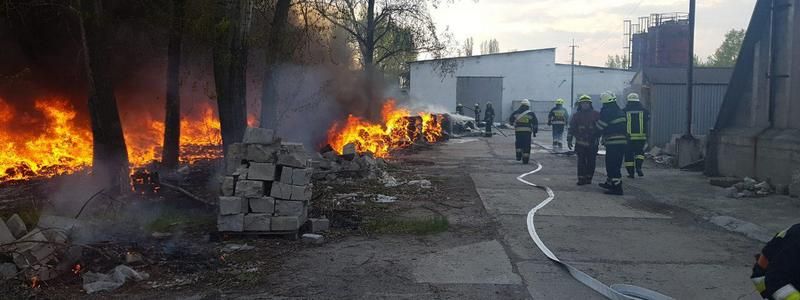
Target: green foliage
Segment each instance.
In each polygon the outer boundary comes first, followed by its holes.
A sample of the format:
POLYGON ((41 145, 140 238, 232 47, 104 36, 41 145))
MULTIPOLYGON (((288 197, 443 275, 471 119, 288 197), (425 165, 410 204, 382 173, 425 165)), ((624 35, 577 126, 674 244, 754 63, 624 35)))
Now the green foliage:
POLYGON ((437 217, 419 218, 410 219, 406 218, 396 218, 380 219, 369 222, 365 225, 368 231, 377 233, 394 234, 408 234, 421 235, 434 234, 446 231, 449 226, 449 222, 446 217, 442 216, 435 216, 437 217))
POLYGON ((615 56, 608 55, 607 62, 606 60, 605 66, 609 68, 624 69, 630 68, 629 67, 630 63, 628 57, 624 55, 623 56, 617 55, 613 55, 615 56))
POLYGON ((746 32, 742 29, 732 29, 726 33, 724 40, 715 53, 708 57, 706 61, 702 66, 715 67, 733 67, 735 64, 746 32))

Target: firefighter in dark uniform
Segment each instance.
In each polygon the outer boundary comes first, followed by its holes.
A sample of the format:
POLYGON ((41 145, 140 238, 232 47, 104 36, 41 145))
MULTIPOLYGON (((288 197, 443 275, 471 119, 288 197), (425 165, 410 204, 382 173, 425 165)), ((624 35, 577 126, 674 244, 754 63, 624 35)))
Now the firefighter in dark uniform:
POLYGON ((756 261, 751 278, 757 290, 763 298, 777 300, 800 300, 800 293, 798 289, 800 286, 800 224, 795 224, 789 228, 776 234, 766 245, 762 250, 760 254, 756 255, 756 261))
POLYGON ((456 114, 460 115, 464 115, 464 109, 462 104, 460 103, 458 103, 456 109, 456 114))
POLYGON ((563 148, 562 140, 565 127, 569 119, 569 115, 567 111, 563 106, 565 100, 560 98, 555 101, 555 107, 549 112, 548 119, 548 125, 552 126, 553 144, 553 148, 563 148))
POLYGON ((573 150, 573 137, 575 140, 574 148, 578 159, 578 180, 577 185, 584 185, 591 184, 595 170, 596 164, 596 158, 598 150, 598 143, 596 123, 600 118, 600 113, 594 110, 591 98, 587 95, 583 95, 579 98, 578 105, 578 112, 573 115, 569 124, 567 139, 569 149, 573 150))
POLYGON ((627 147, 627 134, 626 129, 627 119, 624 113, 617 104, 616 97, 612 92, 608 91, 601 94, 601 101, 603 104, 600 114, 600 119, 596 122, 596 126, 602 136, 603 142, 606 149, 605 163, 608 178, 606 182, 599 185, 607 190, 605 194, 619 195, 623 195, 621 169, 627 147))
POLYGON ((644 154, 644 150, 647 143, 647 132, 649 127, 650 115, 649 111, 644 108, 640 102, 639 95, 635 93, 632 93, 627 96, 627 103, 624 110, 627 119, 628 149, 625 156, 625 165, 629 178, 634 178, 634 172, 640 177, 644 176, 642 169, 643 163, 645 158, 644 154))
POLYGON ((480 121, 481 120, 480 117, 481 110, 479 104, 477 103, 475 103, 473 110, 474 111, 476 126, 477 128, 477 125, 480 121))
POLYGON ((515 139, 516 157, 517 161, 522 161, 524 165, 529 163, 532 138, 531 135, 535 137, 538 131, 538 121, 534 113, 530 108, 530 101, 526 99, 521 101, 521 106, 515 111, 514 111, 509 119, 509 123, 513 124, 515 129, 516 141, 515 139))
POLYGON ((493 136, 492 129, 494 122, 495 113, 493 108, 491 102, 487 102, 486 105, 484 112, 485 132, 485 137, 491 137, 493 136))

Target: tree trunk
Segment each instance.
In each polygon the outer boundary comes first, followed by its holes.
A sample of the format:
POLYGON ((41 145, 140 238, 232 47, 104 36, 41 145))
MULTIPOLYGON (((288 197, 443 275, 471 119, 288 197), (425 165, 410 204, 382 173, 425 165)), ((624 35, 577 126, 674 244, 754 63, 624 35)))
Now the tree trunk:
POLYGON ((173 170, 178 166, 180 146, 180 96, 179 91, 180 87, 179 80, 179 76, 181 56, 182 28, 185 4, 185 0, 172 0, 172 17, 169 35, 168 48, 167 85, 167 89, 165 109, 165 126, 162 159, 162 163, 163 167, 169 170, 173 170))
POLYGON ((277 83, 278 79, 277 64, 286 54, 286 41, 285 29, 288 24, 288 15, 291 0, 278 0, 276 4, 275 14, 273 18, 268 48, 267 47, 265 69, 262 86, 262 92, 260 122, 260 127, 264 128, 277 129, 278 112, 278 102, 277 83))
POLYGON ((247 43, 247 34, 249 30, 250 18, 252 14, 252 5, 250 0, 239 1, 235 0, 217 0, 215 12, 215 31, 216 35, 213 50, 214 73, 223 146, 226 150, 228 145, 241 141, 246 127, 246 85, 245 76, 248 50, 247 43))
POLYGON ((374 58, 374 54, 375 46, 376 42, 374 41, 375 27, 375 0, 368 0, 367 15, 366 41, 363 53, 363 57, 364 69, 368 71, 372 69, 374 58))
POLYGON ((111 187, 119 186, 121 178, 127 178, 128 170, 128 158, 120 118, 114 93, 114 89, 109 67, 109 52, 107 38, 109 24, 105 24, 105 18, 101 0, 80 0, 80 22, 85 63, 88 82, 88 105, 91 123, 93 140, 93 174, 98 178, 105 179, 104 185, 111 187))

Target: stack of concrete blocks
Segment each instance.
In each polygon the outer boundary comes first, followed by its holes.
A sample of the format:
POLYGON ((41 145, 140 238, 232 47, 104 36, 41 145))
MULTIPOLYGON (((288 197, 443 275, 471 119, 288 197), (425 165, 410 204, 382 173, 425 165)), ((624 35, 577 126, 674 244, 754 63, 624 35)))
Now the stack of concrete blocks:
POLYGON ((247 128, 242 142, 230 145, 226 154, 226 175, 223 179, 219 204, 218 230, 225 232, 279 232, 296 231, 308 220, 307 213, 312 193, 311 175, 312 175, 311 161, 302 144, 281 142, 274 134, 272 130, 259 128, 247 128))
POLYGON ((40 215, 38 226, 29 230, 19 215, 15 214, 4 222, 0 218, 0 244, 4 244, 0 249, 1 253, 9 254, 13 261, 0 264, 0 279, 9 279, 19 275, 28 278, 35 276, 40 280, 49 280, 69 269, 76 258, 72 250, 81 250, 69 246, 69 241, 78 233, 78 229, 83 229, 83 225, 73 218, 69 218, 46 215, 40 215), (25 271, 24 274, 18 274, 18 271, 25 271))

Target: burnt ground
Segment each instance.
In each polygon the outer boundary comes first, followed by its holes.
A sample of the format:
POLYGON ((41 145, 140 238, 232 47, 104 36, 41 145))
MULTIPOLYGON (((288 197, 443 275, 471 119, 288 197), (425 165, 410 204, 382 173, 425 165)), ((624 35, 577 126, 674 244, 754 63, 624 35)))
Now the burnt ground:
MULTIPOLYGON (((80 260, 83 271, 105 272, 122 263, 127 253, 141 254, 144 261, 128 264, 138 271, 147 272, 151 278, 140 282, 129 282, 115 291, 87 295, 82 289, 80 276, 69 272, 33 290, 27 280, 10 280, 1 284, 6 296, 54 299, 88 298, 93 299, 120 298, 132 299, 260 297, 369 298, 486 298, 491 297, 524 298, 528 293, 519 285, 430 283, 415 279, 420 259, 438 252, 491 240, 497 233, 497 228, 484 209, 469 173, 458 165, 463 162, 442 152, 436 146, 414 151, 407 151, 388 160, 387 174, 396 179, 399 185, 386 187, 385 180, 374 178, 349 178, 343 176, 331 181, 316 181, 310 217, 327 216, 331 221, 331 231, 325 233, 325 243, 317 244, 271 236, 218 236, 214 234, 214 211, 177 193, 165 192, 160 199, 135 199, 118 209, 137 211, 131 215, 123 213, 104 219, 114 228, 113 232, 88 243, 80 260), (246 244, 255 248, 248 250, 223 251, 228 244, 246 244), (378 195, 396 197, 392 203, 376 203, 378 195), (430 187, 407 183, 413 180, 429 180, 430 187), (165 232, 167 237, 155 237, 165 232)), ((52 181, 61 179, 50 179, 2 187, 3 199, 13 199, 23 194, 30 199, 47 199, 46 195, 55 191, 52 181)), ((194 176, 178 184, 203 197, 212 197, 207 188, 216 185, 201 177, 212 177, 214 164, 193 170, 194 176)), ((35 223, 37 209, 48 206, 48 201, 26 205, 6 206, 4 214, 24 211, 26 223, 35 223)))

